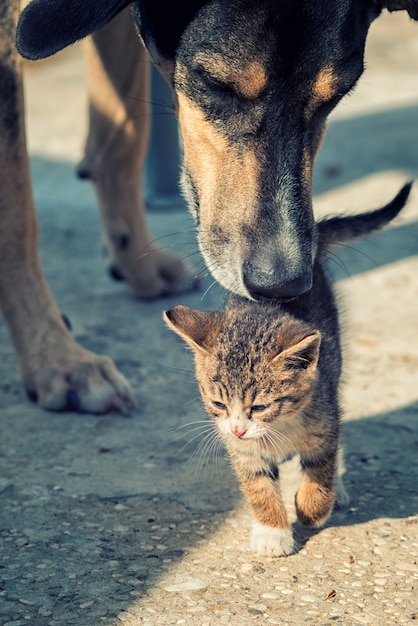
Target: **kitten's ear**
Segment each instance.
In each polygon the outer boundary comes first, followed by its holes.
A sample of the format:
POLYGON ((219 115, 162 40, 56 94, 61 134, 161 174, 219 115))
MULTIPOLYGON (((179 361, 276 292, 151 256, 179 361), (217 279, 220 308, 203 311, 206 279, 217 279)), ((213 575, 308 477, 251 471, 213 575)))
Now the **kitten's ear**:
POLYGON ((272 363, 280 363, 285 365, 286 369, 290 370, 301 371, 315 370, 318 362, 321 339, 321 335, 319 331, 316 331, 301 339, 289 347, 283 350, 273 358, 272 363))
POLYGON ((194 310, 182 305, 180 305, 164 312, 163 317, 169 327, 187 342, 195 352, 202 351, 206 353, 210 353, 218 335, 222 324, 223 316, 223 312, 205 312, 194 310))

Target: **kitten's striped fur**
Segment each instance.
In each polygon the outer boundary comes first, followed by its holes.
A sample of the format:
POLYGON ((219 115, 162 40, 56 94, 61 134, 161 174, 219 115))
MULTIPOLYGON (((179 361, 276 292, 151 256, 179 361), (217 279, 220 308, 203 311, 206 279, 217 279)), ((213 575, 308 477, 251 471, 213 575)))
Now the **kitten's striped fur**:
POLYGON ((259 554, 269 556, 283 556, 291 553, 294 548, 292 533, 280 492, 279 479, 279 463, 290 454, 299 453, 303 479, 295 501, 298 520, 307 526, 318 527, 325 523, 331 513, 336 498, 338 454, 340 443, 340 412, 338 388, 341 370, 341 353, 338 314, 332 289, 323 268, 323 254, 329 245, 367 233, 386 224, 397 215, 406 202, 411 185, 406 185, 391 203, 382 209, 356 216, 338 217, 318 223, 318 252, 314 267, 314 281, 310 291, 287 303, 251 302, 236 296, 231 296, 225 311, 199 312, 180 305, 166 312, 165 318, 169 326, 191 345, 195 355, 196 374, 205 408, 215 421, 256 522, 252 534, 252 547, 259 554))

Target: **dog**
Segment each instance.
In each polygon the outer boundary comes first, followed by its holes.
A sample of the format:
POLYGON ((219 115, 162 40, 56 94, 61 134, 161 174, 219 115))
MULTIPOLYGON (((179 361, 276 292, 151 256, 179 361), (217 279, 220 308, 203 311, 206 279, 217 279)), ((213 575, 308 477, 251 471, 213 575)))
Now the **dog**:
MULTIPOLYGON (((407 11, 411 18, 418 20, 418 0, 225 0, 196 0, 185 3, 151 0, 137 0, 129 9, 127 0, 34 0, 23 10, 17 29, 17 48, 24 57, 38 60, 92 34, 86 44, 90 102, 90 130, 80 174, 91 179, 96 189, 114 275, 124 276, 139 296, 147 297, 186 287, 185 267, 157 247, 146 230, 142 199, 137 191, 146 147, 147 116, 138 111, 138 101, 148 101, 146 65, 133 23, 151 59, 174 89, 184 152, 182 187, 195 221, 200 249, 213 277, 228 290, 250 299, 291 299, 310 289, 317 236, 312 210, 312 168, 321 143, 328 114, 355 85, 363 71, 364 48, 369 27, 384 9, 407 11), (151 252, 138 263, 136 250, 146 248, 151 252)), ((17 0, 5 0, 0 13, 1 164, 0 303, 18 354, 23 381, 31 398, 46 408, 101 412, 109 410, 126 411, 135 402, 128 384, 107 357, 93 356, 76 343, 67 328, 44 280, 37 252, 37 227, 29 179, 23 122, 23 102, 19 60, 14 46, 17 0)))

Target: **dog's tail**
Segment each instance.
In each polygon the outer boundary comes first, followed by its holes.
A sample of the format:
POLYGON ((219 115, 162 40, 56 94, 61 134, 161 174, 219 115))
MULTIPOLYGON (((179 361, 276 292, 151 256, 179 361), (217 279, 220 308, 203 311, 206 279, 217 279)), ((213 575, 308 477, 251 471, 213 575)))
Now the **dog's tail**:
POLYGON ((408 199, 413 182, 405 184, 392 201, 382 208, 373 211, 361 213, 356 215, 342 216, 337 216, 332 218, 324 219, 318 222, 318 249, 319 253, 326 251, 331 245, 345 242, 370 233, 381 228, 387 224, 397 216, 405 205, 408 199))

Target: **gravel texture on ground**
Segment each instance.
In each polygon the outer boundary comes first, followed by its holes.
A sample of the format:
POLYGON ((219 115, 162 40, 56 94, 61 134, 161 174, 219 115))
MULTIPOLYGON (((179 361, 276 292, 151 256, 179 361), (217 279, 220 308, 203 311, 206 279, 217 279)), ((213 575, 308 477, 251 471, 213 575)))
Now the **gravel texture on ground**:
MULTIPOLYGON (((133 300, 125 286, 108 281, 100 252, 100 230, 90 186, 75 179, 72 174, 84 133, 85 107, 80 48, 76 46, 53 60, 27 66, 29 136, 36 199, 41 223, 41 251, 47 276, 61 308, 71 319, 75 335, 87 348, 110 355, 133 385, 140 407, 131 417, 46 413, 27 401, 19 379, 17 364, 4 324, 0 322, 0 620, 1 626, 92 626, 258 624, 337 626, 408 624, 418 619, 418 311, 418 189, 413 190, 408 208, 389 230, 351 246, 337 249, 330 262, 340 296, 346 351, 343 393, 346 484, 351 499, 348 506, 336 510, 323 530, 307 531, 295 522, 296 554, 282 559, 260 559, 248 550, 250 519, 223 451, 205 448, 191 423, 205 418, 192 372, 191 356, 162 323, 161 311, 177 303, 208 309, 222 306, 223 295, 208 276, 201 292, 154 302, 133 300)), ((372 29, 367 56, 368 68, 355 94, 341 104, 329 124, 329 132, 318 160, 315 184, 315 205, 318 215, 365 210, 385 204, 405 182, 418 174, 418 26, 401 15, 385 15, 372 29)), ((184 210, 151 214, 151 230, 164 241, 186 255, 196 252, 192 222, 184 210)), ((289 512, 294 521, 293 497, 299 481, 297 458, 283 465, 283 481, 289 512)), ((190 260, 202 267, 197 255, 190 260)))

